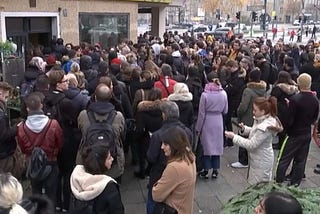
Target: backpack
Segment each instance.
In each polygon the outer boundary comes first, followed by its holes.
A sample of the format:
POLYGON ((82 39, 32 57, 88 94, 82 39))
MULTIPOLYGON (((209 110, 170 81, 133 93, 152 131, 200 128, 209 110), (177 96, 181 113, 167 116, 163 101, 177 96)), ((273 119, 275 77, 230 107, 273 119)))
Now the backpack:
POLYGON ((35 87, 36 80, 33 80, 29 81, 25 81, 21 84, 20 89, 20 97, 24 98, 28 96, 28 95, 34 91, 34 87, 35 87))
POLYGON ((43 108, 44 114, 48 116, 51 119, 56 119, 59 123, 61 126, 62 119, 61 110, 60 112, 59 104, 62 99, 66 97, 65 96, 63 93, 59 93, 55 100, 54 99, 53 103, 49 102, 45 99, 43 108))
POLYGON ((90 122, 90 126, 88 128, 82 143, 82 149, 86 147, 92 146, 92 145, 101 143, 102 144, 109 144, 110 150, 111 155, 115 157, 117 153, 116 140, 116 135, 114 130, 112 126, 114 119, 117 113, 114 111, 110 112, 105 120, 100 121, 95 118, 94 112, 88 110, 87 114, 90 122))
POLYGON ((278 69, 274 64, 270 63, 269 64, 270 68, 269 72, 268 81, 269 84, 273 84, 277 81, 279 72, 278 69))
POLYGON ((41 132, 41 136, 37 138, 35 142, 32 142, 27 134, 26 130, 25 129, 25 122, 22 127, 29 142, 33 144, 34 143, 36 144, 35 145, 31 154, 27 168, 27 177, 34 181, 40 182, 44 180, 48 177, 52 170, 51 166, 47 164, 47 156, 45 152, 41 147, 42 144, 50 127, 52 120, 49 120, 47 124, 43 130, 41 132))

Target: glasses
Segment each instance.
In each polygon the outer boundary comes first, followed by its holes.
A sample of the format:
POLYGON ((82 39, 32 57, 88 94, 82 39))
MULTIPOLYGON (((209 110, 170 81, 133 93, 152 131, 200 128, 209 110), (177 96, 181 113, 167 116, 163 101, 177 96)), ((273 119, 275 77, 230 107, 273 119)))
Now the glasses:
POLYGON ((60 81, 60 83, 70 82, 69 81, 69 79, 64 80, 60 81))

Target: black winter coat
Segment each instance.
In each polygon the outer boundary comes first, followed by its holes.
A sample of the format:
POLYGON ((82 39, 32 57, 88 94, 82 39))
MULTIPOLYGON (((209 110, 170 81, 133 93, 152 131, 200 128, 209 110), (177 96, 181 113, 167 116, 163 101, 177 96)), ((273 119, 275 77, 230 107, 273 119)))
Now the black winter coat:
POLYGON ((192 142, 192 133, 190 129, 188 128, 177 119, 169 119, 165 121, 164 121, 162 126, 158 131, 154 132, 150 140, 150 144, 147 153, 147 158, 151 165, 149 184, 149 188, 152 188, 155 183, 160 179, 165 168, 167 163, 167 160, 162 149, 161 148, 162 141, 161 139, 162 133, 166 130, 170 128, 179 126, 185 130, 189 138, 189 141, 192 142))

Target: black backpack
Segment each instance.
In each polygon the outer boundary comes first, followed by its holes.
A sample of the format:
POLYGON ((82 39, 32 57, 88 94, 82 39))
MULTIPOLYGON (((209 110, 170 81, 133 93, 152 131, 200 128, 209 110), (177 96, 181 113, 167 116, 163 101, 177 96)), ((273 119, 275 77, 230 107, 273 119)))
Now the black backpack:
POLYGON ((269 64, 270 68, 269 72, 268 81, 269 84, 273 84, 277 81, 279 72, 278 69, 274 64, 270 63, 269 64))
POLYGON ((47 101, 45 98, 44 103, 43 110, 45 114, 46 115, 51 119, 56 119, 59 123, 61 126, 62 118, 61 112, 59 106, 60 101, 65 98, 65 94, 61 93, 59 93, 55 100, 53 102, 47 101))
POLYGON ((42 132, 40 137, 36 139, 36 142, 32 142, 27 134, 26 130, 25 129, 25 125, 24 123, 22 127, 24 130, 25 134, 27 138, 30 143, 35 143, 35 145, 31 154, 27 168, 27 177, 34 181, 40 182, 44 180, 48 177, 51 172, 52 168, 51 166, 47 164, 47 156, 45 152, 41 147, 42 144, 45 139, 48 130, 49 130, 52 120, 49 120, 48 124, 47 124, 42 132))
POLYGON ((113 111, 109 113, 106 119, 101 121, 97 120, 94 114, 94 112, 88 110, 87 114, 90 122, 90 126, 89 126, 85 135, 83 139, 82 145, 82 149, 83 149, 92 145, 101 143, 102 144, 109 144, 110 152, 113 157, 115 157, 117 152, 116 141, 115 142, 116 136, 115 132, 112 126, 114 119, 117 113, 116 111, 113 111))

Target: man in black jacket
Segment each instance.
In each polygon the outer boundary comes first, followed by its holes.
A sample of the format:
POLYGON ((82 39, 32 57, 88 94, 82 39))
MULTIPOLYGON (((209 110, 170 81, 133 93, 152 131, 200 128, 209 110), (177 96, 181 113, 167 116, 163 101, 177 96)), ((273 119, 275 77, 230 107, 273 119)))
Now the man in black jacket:
POLYGON ((11 91, 11 86, 6 82, 0 82, 0 170, 3 172, 10 172, 15 176, 17 176, 15 172, 14 171, 14 159, 13 155, 16 149, 17 144, 16 143, 15 139, 16 133, 16 126, 14 127, 10 127, 9 123, 9 119, 5 112, 7 99, 8 99, 10 91, 11 91))
POLYGON ((162 133, 166 130, 178 126, 185 130, 189 138, 189 141, 192 142, 192 134, 189 128, 187 128, 184 124, 179 121, 179 109, 176 103, 169 101, 164 101, 160 106, 162 113, 163 120, 163 124, 161 128, 152 134, 149 147, 147 153, 147 157, 148 161, 152 164, 150 172, 150 177, 148 186, 149 190, 148 192, 147 209, 147 214, 152 214, 153 212, 154 202, 152 198, 152 188, 155 183, 160 179, 165 168, 167 163, 167 160, 161 147, 162 142, 161 137, 162 133))
POLYGON ((297 78, 297 82, 301 93, 294 95, 290 98, 289 105, 289 115, 290 115, 288 123, 288 139, 286 143, 282 154, 279 161, 278 166, 276 173, 276 182, 280 183, 285 180, 285 174, 288 167, 293 159, 292 173, 291 180, 289 184, 292 185, 299 186, 303 177, 309 149, 311 138, 311 125, 315 123, 317 119, 319 111, 319 107, 318 100, 315 96, 310 89, 311 85, 311 75, 304 73, 297 78))

